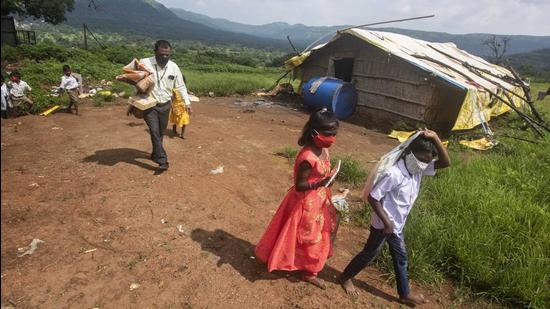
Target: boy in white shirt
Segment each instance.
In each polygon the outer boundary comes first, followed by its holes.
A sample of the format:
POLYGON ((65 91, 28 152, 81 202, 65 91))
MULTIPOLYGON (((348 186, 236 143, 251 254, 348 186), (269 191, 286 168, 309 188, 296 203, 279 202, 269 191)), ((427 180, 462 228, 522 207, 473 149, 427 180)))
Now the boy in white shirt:
POLYGON ((78 104, 79 84, 77 78, 72 75, 72 71, 69 65, 63 65, 63 71, 64 75, 61 78, 61 83, 59 87, 61 91, 65 90, 68 93, 70 102, 68 107, 68 111, 71 112, 71 108, 74 104, 76 115, 79 115, 78 108, 78 104))
POLYGON ((446 150, 437 134, 431 130, 425 129, 416 139, 412 141, 402 157, 381 176, 380 180, 375 183, 368 197, 365 197, 373 208, 369 238, 363 250, 353 258, 339 278, 345 291, 353 296, 357 293, 352 282, 352 278, 373 261, 387 240, 393 261, 400 301, 407 304, 418 305, 426 302, 422 297, 412 294, 409 289, 407 269, 408 263, 408 258, 405 246, 403 230, 407 217, 419 193, 422 176, 434 176, 436 169, 447 168, 450 164, 450 159, 446 150), (438 160, 432 160, 437 154, 438 160))
POLYGON ((10 98, 14 108, 16 116, 21 113, 22 107, 30 108, 33 104, 33 102, 28 94, 32 89, 25 81, 21 80, 21 76, 18 71, 14 71, 10 74, 11 84, 9 85, 10 91, 10 98))

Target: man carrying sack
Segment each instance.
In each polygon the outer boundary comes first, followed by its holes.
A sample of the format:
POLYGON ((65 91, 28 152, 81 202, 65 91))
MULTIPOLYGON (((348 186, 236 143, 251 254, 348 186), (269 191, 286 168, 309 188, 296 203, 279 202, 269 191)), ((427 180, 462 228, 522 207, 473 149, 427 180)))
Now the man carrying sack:
POLYGON ((153 150, 150 158, 159 165, 159 171, 163 171, 167 170, 169 166, 166 153, 162 143, 164 131, 167 127, 171 105, 173 90, 178 91, 185 103, 187 112, 191 115, 192 111, 186 86, 181 71, 177 64, 169 60, 172 48, 169 42, 164 40, 160 40, 155 43, 154 47, 155 57, 141 59, 140 62, 150 73, 155 83, 150 95, 157 101, 156 105, 143 111, 143 117, 149 128, 153 150))

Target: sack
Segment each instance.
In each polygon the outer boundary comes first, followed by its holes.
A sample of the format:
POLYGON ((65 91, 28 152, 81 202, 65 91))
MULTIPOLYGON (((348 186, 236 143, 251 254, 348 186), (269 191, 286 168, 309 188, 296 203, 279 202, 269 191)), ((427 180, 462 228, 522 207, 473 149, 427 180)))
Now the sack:
POLYGON ((153 89, 155 85, 155 82, 152 75, 150 75, 146 77, 137 82, 135 86, 139 94, 140 93, 145 94, 149 94, 153 89))
POLYGON ((153 107, 157 105, 157 100, 151 96, 149 95, 134 95, 136 96, 131 96, 129 99, 129 104, 133 106, 142 111, 153 107))
POLYGON ((145 66, 136 59, 133 59, 132 62, 127 65, 122 69, 124 73, 120 75, 116 76, 116 79, 134 85, 146 77, 152 74, 152 72, 148 70, 145 66))

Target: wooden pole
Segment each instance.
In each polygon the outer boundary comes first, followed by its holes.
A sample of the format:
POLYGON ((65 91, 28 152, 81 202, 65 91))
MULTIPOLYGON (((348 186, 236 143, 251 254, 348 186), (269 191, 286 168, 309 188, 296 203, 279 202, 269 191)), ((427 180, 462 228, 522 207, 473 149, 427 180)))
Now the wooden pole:
POLYGON ((530 88, 524 84, 521 78, 514 68, 510 66, 507 66, 507 67, 518 81, 520 82, 526 98, 527 99, 526 101, 530 108, 532 112, 539 122, 545 123, 543 117, 539 114, 534 105, 530 94, 530 88))
POLYGON ((84 49, 88 49, 87 39, 87 35, 86 24, 83 24, 83 28, 84 44, 84 49))

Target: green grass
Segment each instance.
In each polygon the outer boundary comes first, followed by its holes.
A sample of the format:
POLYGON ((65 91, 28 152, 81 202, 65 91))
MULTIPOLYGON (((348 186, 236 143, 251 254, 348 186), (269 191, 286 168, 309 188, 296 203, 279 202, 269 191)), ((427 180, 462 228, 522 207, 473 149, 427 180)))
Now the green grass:
MULTIPOLYGON (((22 79, 28 82, 33 89, 32 94, 34 102, 31 112, 38 113, 56 104, 68 104, 64 97, 54 97, 50 96, 51 87, 58 85, 62 74, 62 68, 63 64, 69 64, 75 72, 80 73, 83 77, 85 85, 96 85, 103 79, 113 81, 111 89, 114 93, 125 92, 125 98, 134 93, 134 87, 115 80, 115 76, 121 74, 121 68, 135 58, 150 56, 152 52, 147 48, 136 46, 109 46, 105 49, 94 48, 89 50, 53 44, 42 43, 37 45, 25 45, 15 48, 7 46, 2 46, 2 59, 10 63, 16 63, 22 75, 22 79)), ((186 78, 189 90, 200 96, 205 96, 212 92, 216 96, 243 95, 250 94, 260 89, 266 89, 272 86, 281 74, 282 69, 265 66, 276 54, 243 48, 236 50, 220 48, 190 46, 186 49, 175 49, 173 56, 174 61, 179 64, 186 78), (264 63, 259 60, 266 56, 264 63)), ((98 100, 94 100, 96 105, 103 105, 98 100)))
POLYGON ((208 95, 209 92, 213 92, 215 96, 226 96, 235 94, 244 95, 252 93, 260 89, 266 89, 272 86, 276 80, 280 75, 278 71, 266 70, 266 72, 260 73, 239 73, 217 72, 213 73, 209 72, 193 71, 183 71, 187 78, 189 90, 200 96, 208 95))
MULTIPOLYGON (((450 150, 453 164, 450 168, 440 171, 437 176, 424 178, 421 193, 410 215, 405 230, 406 239, 409 255, 409 272, 413 279, 429 283, 438 283, 443 278, 452 278, 459 290, 513 307, 550 308, 550 133, 543 139, 536 139, 531 131, 499 127, 498 131, 500 144, 489 152, 480 153, 451 145, 450 150), (503 137, 502 133, 535 140, 536 144, 503 137)), ((371 208, 366 204, 354 213, 354 222, 368 227, 371 208)), ((391 259, 386 251, 376 263, 393 274, 391 259)), ((550 119, 550 97, 536 103, 540 112, 550 119)), ((505 121, 513 126, 520 122, 515 115, 509 114, 505 121)), ((533 92, 547 88, 549 84, 532 84, 533 92)))
POLYGON ((274 152, 275 155, 283 157, 287 159, 290 164, 293 164, 297 155, 299 150, 298 149, 291 146, 286 146, 274 152))
POLYGON ((331 166, 335 168, 339 160, 341 160, 341 165, 337 180, 355 187, 364 184, 366 180, 368 172, 362 167, 360 162, 354 159, 351 156, 347 155, 343 156, 331 158, 331 166))

